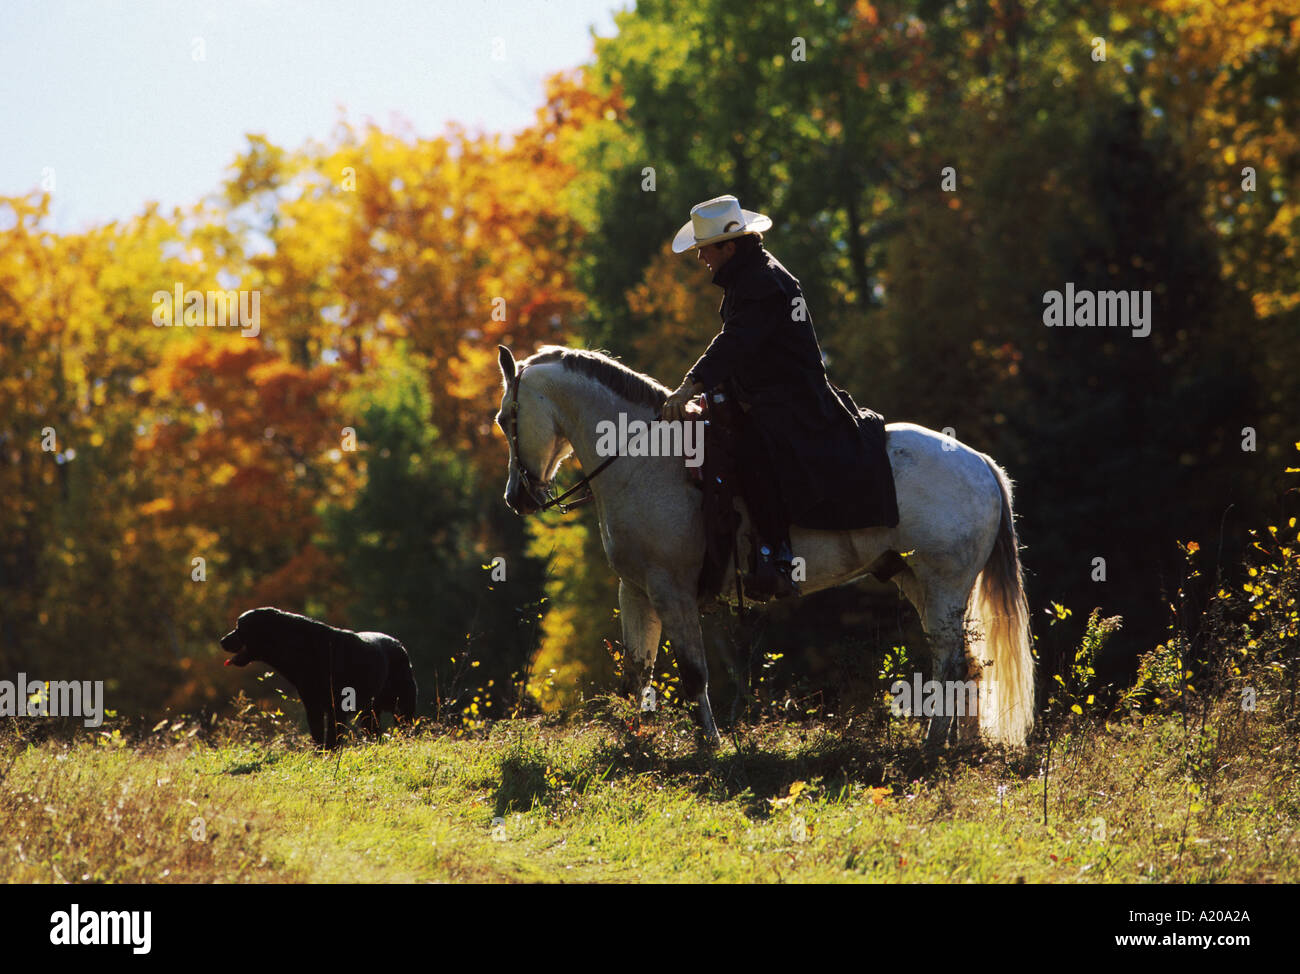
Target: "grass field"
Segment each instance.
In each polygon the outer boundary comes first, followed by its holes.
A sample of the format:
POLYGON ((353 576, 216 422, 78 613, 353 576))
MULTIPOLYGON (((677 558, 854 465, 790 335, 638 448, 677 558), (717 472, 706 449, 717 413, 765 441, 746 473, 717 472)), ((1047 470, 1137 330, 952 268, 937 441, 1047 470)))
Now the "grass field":
POLYGON ((1300 878, 1300 783, 1296 733, 1262 714, 1226 711, 1203 724, 1175 713, 1108 724, 1082 719, 1058 732, 1044 782, 1045 741, 1017 754, 985 749, 926 758, 917 722, 897 721, 888 733, 842 721, 766 722, 744 726, 716 752, 700 751, 689 714, 670 708, 634 727, 631 703, 613 696, 592 701, 567 718, 501 720, 477 737, 440 729, 319 755, 292 721, 258 716, 201 724, 181 719, 138 734, 84 731, 71 740, 26 741, 13 721, 0 737, 0 877, 10 882, 1061 882, 1294 882, 1300 878))

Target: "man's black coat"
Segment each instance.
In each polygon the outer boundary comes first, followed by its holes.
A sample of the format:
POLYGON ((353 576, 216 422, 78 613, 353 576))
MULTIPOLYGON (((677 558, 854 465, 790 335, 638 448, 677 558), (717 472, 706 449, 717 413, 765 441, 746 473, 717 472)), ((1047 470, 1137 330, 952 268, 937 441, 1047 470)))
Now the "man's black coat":
POLYGON ((713 282, 726 290, 719 310, 724 326, 686 376, 710 389, 725 384, 747 409, 748 434, 759 437, 769 462, 768 471, 747 471, 746 476, 775 476, 791 523, 814 529, 851 529, 899 523, 893 481, 886 456, 883 418, 869 410, 859 410, 847 393, 828 382, 811 316, 804 302, 799 282, 764 247, 741 244, 736 254, 714 274, 713 282))

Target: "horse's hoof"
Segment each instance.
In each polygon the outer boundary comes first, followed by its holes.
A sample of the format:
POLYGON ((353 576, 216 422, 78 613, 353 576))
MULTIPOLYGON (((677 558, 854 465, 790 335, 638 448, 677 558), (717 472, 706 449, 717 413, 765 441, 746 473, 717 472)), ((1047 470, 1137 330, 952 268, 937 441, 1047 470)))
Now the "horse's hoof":
POLYGON ((717 748, 721 743, 721 738, 715 727, 707 727, 699 726, 697 729, 697 740, 702 747, 712 750, 717 748))

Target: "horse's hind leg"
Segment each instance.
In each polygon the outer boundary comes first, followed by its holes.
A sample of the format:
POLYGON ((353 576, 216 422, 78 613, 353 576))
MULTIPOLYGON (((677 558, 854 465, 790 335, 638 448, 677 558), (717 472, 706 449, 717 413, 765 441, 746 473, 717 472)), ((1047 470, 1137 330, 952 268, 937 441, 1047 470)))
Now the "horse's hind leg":
POLYGON ((957 684, 964 684, 966 676, 964 661, 964 604, 947 603, 929 607, 925 626, 934 660, 934 678, 943 689, 943 705, 938 715, 932 717, 925 742, 931 747, 941 747, 947 742, 954 718, 965 719, 954 712, 953 704, 961 691, 957 684))
MULTIPOLYGON (((977 740, 979 731, 976 693, 968 692, 973 679, 978 687, 978 672, 971 673, 971 664, 966 659, 966 641, 965 622, 968 588, 963 590, 961 584, 939 576, 920 581, 912 570, 897 576, 897 584, 917 609, 927 636, 933 661, 932 680, 937 681, 943 692, 940 712, 931 716, 926 738, 927 748, 942 748, 947 742, 956 717, 957 741, 977 740)), ((914 713, 920 710, 920 702, 914 703, 914 713)))
POLYGON ((963 638, 964 647, 965 675, 966 686, 974 688, 973 692, 966 693, 964 698, 967 702, 965 713, 958 716, 956 739, 959 744, 974 744, 980 742, 980 723, 979 708, 981 704, 982 685, 982 663, 970 652, 970 639, 963 638))
POLYGON ((620 618, 626 655, 624 662, 624 691, 641 699, 651 682, 661 634, 661 622, 647 595, 625 581, 619 581, 620 618))

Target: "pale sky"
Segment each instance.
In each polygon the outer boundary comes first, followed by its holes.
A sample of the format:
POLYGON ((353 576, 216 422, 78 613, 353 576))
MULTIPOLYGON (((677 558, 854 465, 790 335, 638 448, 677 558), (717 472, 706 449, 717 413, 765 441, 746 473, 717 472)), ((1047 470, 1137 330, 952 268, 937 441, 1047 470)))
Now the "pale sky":
POLYGON ((54 181, 51 229, 66 231, 133 215, 150 199, 169 207, 191 204, 215 189, 250 131, 288 148, 330 136, 342 107, 353 125, 372 120, 386 128, 401 117, 421 136, 439 135, 450 120, 489 131, 509 133, 529 125, 542 101, 544 76, 591 60, 593 27, 601 37, 614 34, 613 11, 633 5, 631 0, 199 0, 112 2, 57 0, 4 0, 0 5, 0 196, 23 194, 39 186, 50 170, 54 181))

